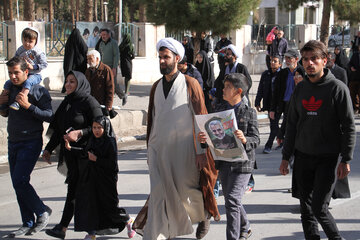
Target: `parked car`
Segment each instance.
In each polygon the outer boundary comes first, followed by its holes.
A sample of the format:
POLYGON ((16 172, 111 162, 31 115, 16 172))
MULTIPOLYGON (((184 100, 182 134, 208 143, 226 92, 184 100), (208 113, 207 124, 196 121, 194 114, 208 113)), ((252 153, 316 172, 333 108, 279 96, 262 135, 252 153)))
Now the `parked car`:
MULTIPOLYGON (((329 36, 328 45, 330 47, 335 47, 337 45, 341 45, 343 44, 342 39, 343 41, 343 32, 339 32, 335 34, 329 36)), ((344 30, 344 46, 350 46, 351 42, 350 28, 348 28, 344 30)))

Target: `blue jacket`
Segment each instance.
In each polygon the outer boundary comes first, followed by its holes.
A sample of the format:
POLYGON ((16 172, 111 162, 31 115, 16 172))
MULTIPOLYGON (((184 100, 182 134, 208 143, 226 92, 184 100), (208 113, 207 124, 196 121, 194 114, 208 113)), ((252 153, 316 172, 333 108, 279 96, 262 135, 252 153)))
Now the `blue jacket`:
POLYGON ((203 80, 201 74, 197 69, 196 67, 191 64, 190 65, 188 62, 187 67, 188 65, 187 70, 184 74, 194 78, 198 81, 201 87, 203 88, 203 80))

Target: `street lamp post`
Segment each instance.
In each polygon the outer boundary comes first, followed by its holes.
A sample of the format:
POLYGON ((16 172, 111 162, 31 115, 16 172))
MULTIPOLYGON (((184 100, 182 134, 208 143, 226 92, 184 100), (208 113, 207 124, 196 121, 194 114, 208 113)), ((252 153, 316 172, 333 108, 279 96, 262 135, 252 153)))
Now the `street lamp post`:
POLYGON ((104 2, 103 4, 104 4, 105 22, 109 21, 108 20, 108 7, 107 9, 108 2, 104 2))

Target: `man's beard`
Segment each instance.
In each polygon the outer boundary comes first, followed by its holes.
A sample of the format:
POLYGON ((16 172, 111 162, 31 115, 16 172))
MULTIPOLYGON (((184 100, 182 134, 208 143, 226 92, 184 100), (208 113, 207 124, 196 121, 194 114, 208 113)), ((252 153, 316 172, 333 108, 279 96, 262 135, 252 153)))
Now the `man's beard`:
POLYGON ((160 70, 161 74, 166 75, 170 74, 174 69, 175 67, 175 62, 172 62, 174 63, 168 65, 164 68, 161 67, 161 64, 160 66, 160 70))

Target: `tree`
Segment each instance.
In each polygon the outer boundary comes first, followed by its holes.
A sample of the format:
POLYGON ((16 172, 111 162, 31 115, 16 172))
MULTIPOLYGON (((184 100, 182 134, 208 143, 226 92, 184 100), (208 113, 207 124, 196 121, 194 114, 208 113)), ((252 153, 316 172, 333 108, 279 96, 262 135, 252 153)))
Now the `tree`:
POLYGON ((175 0, 146 0, 145 2, 147 13, 147 19, 158 25, 165 24, 167 29, 174 32, 185 29, 198 32, 211 30, 215 33, 225 33, 230 31, 230 30, 239 28, 245 23, 249 16, 250 11, 255 9, 259 5, 260 0, 201 0, 196 1, 192 0, 185 0, 181 1, 175 0))
POLYGON ((333 9, 335 13, 339 20, 348 21, 349 21, 351 25, 357 25, 360 21, 360 13, 359 15, 360 9, 360 4, 359 0, 333 0, 333 9), (346 9, 346 11, 343 10, 346 9))
POLYGON ((34 0, 24 0, 24 20, 27 21, 33 21, 35 20, 34 13, 34 0))
POLYGON ((93 0, 85 0, 84 4, 85 2, 84 13, 85 21, 92 22, 93 20, 93 0))

